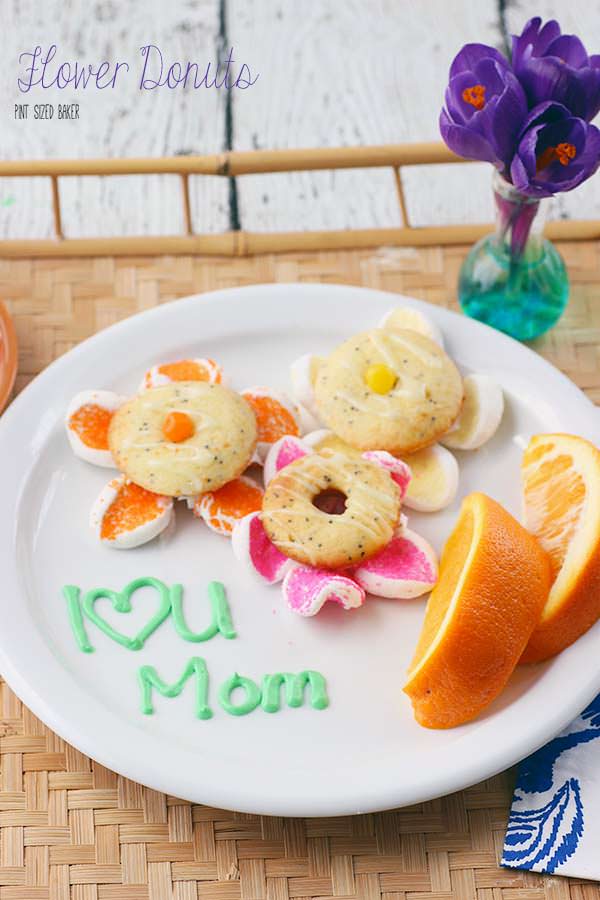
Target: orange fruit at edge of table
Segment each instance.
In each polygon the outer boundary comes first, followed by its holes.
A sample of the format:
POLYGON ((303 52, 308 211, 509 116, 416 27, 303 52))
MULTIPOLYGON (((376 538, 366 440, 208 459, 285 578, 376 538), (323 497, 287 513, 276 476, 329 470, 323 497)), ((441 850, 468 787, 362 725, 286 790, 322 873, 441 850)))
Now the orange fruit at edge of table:
POLYGON ((600 616, 600 450, 583 438, 562 434, 541 434, 533 437, 524 453, 522 467, 525 525, 538 539, 551 558, 553 583, 539 622, 524 652, 521 662, 537 662, 554 655, 571 644, 594 624, 600 616))
POLYGON ((514 669, 537 622, 549 592, 551 580, 550 561, 536 539, 499 504, 482 493, 472 493, 464 499, 457 522, 444 548, 440 563, 439 579, 429 598, 422 630, 404 689, 411 699, 416 719, 421 725, 431 728, 450 728, 473 719, 501 692, 514 669))

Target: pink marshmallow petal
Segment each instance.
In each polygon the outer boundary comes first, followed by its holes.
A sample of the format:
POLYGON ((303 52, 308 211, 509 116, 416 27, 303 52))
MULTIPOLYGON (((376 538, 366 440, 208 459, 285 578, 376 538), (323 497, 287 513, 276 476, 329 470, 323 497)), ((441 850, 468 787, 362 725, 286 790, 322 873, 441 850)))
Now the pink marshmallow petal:
POLYGON ((353 579, 325 570, 317 569, 302 565, 295 565, 286 575, 282 586, 284 597, 289 608, 293 611, 303 616, 312 616, 319 612, 326 602, 335 602, 339 604, 346 610, 360 607, 365 601, 365 591, 353 579))
POLYGON ((293 436, 283 436, 272 445, 268 452, 264 462, 263 476, 265 485, 283 468, 298 459, 303 457, 313 451, 303 443, 303 441, 293 436))
POLYGON ((438 573, 437 559, 434 551, 425 539, 408 529, 404 529, 397 532, 388 545, 376 555, 355 570, 352 575, 365 591, 376 596, 392 599, 408 599, 419 596, 431 590, 437 581, 438 573))
POLYGON ((293 565, 293 561, 284 555, 272 544, 265 531, 258 512, 252 512, 235 523, 232 534, 232 547, 235 557, 253 572, 269 583, 273 584, 283 579, 286 573, 293 565))
POLYGON ((405 497, 412 475, 410 467, 404 462, 386 451, 367 451, 362 454, 363 458, 381 466, 389 471, 391 476, 400 488, 401 494, 401 499, 405 497))

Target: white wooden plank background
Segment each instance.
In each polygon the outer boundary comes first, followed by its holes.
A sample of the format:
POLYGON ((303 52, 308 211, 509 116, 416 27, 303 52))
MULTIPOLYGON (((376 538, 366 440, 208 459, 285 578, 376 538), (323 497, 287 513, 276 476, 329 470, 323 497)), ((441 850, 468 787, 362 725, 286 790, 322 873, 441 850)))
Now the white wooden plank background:
MULTIPOLYGON (((519 30, 529 15, 556 16, 566 30, 580 33, 591 52, 600 51, 600 0, 572 0, 567 6, 555 0, 509 0, 505 7, 497 0, 323 0, 109 0, 0 0, 1 21, 5 23, 0 78, 2 154, 5 158, 122 156, 221 151, 226 145, 236 149, 349 145, 438 139, 437 121, 450 61, 464 41, 477 40, 501 46, 504 30, 519 30), (220 14, 224 9, 227 41, 239 65, 245 61, 260 78, 249 90, 230 92, 232 134, 226 132, 226 92, 212 89, 139 92, 133 72, 113 91, 50 90, 23 95, 17 90, 18 56, 38 44, 56 43, 63 59, 97 62, 101 59, 139 61, 139 46, 153 41, 170 60, 216 61, 220 38, 220 14), (80 102, 80 121, 14 121, 14 102, 80 102)), ((245 176, 236 180, 236 204, 232 204, 226 180, 197 178, 191 180, 194 223, 198 231, 221 231, 237 221, 252 230, 387 226, 400 224, 392 172, 381 170, 245 176)), ((179 181, 172 177, 62 180, 65 231, 69 236, 174 233, 183 229, 179 181)), ((410 217, 414 224, 485 221, 492 217, 488 166, 428 167, 404 170, 410 217)), ((0 179, 0 237, 47 236, 52 232, 48 182, 44 179, 0 179)), ((600 216, 600 182, 597 178, 572 195, 564 195, 557 203, 556 215, 600 216)))
MULTIPOLYGON (((189 0, 167 4, 164 0, 94 0, 0 0, 0 21, 11 26, 3 28, 0 85, 2 124, 1 154, 5 158, 29 158, 160 155, 222 151, 224 144, 224 99, 221 91, 203 89, 195 92, 163 89, 140 93, 133 67, 114 90, 37 89, 23 95, 17 87, 19 53, 55 43, 62 59, 92 62, 125 60, 139 64, 141 46, 154 42, 173 60, 215 60, 219 33, 218 4, 213 0, 189 0), (14 102, 80 102, 80 121, 21 121, 13 119, 14 102)), ((61 192, 64 199, 64 230, 68 236, 89 236, 117 234, 173 233, 184 229, 178 178, 140 177, 132 179, 62 179, 61 192)), ((49 185, 47 179, 19 180, 0 181, 0 236, 45 237, 52 231, 48 199, 49 185)), ((228 189, 224 179, 192 179, 192 202, 197 229, 217 232, 228 227, 228 189)))

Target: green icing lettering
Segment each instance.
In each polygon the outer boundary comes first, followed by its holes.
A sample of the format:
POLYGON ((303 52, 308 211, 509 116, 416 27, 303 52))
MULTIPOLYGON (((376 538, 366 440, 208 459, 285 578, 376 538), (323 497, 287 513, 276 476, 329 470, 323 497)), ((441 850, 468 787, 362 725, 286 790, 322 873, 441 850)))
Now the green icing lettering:
POLYGON ((140 577, 130 582, 122 591, 118 592, 105 588, 96 588, 87 592, 83 599, 83 611, 86 617, 110 638, 130 650, 140 650, 149 636, 157 629, 168 616, 171 611, 171 596, 169 588, 160 580, 152 577, 140 577), (131 598, 135 591, 144 587, 153 587, 157 591, 159 600, 158 607, 149 620, 134 637, 130 637, 114 629, 95 609, 95 604, 98 599, 104 598, 110 600, 115 612, 126 613, 132 611, 131 598))
POLYGON ((178 635, 184 640, 191 642, 203 642, 209 640, 219 633, 226 639, 233 639, 237 637, 232 621, 230 609, 223 584, 219 582, 214 581, 207 585, 211 611, 211 621, 205 630, 197 633, 192 632, 187 626, 183 612, 182 603, 183 588, 181 584, 174 585, 171 589, 171 600, 173 621, 178 635))
POLYGON ((64 585, 62 591, 67 604, 67 611, 72 630, 80 650, 86 653, 94 652, 94 649, 90 643, 88 638, 83 619, 80 601, 80 588, 74 585, 64 585))
POLYGON ((208 704, 208 686, 209 678, 205 660, 200 657, 192 657, 187 664, 180 678, 170 685, 162 680, 153 666, 147 665, 140 667, 138 674, 138 679, 141 689, 141 710, 146 715, 154 714, 154 708, 152 700, 152 691, 156 690, 164 697, 171 698, 179 696, 189 678, 195 675, 195 714, 197 718, 205 720, 211 718, 213 713, 208 704))
POLYGON ((326 688, 326 682, 324 678, 319 672, 312 670, 306 670, 297 674, 291 673, 275 673, 264 676, 262 688, 262 707, 266 712, 271 713, 279 711, 281 703, 281 686, 285 684, 285 693, 287 705, 294 708, 303 706, 306 684, 311 687, 310 701, 312 708, 320 710, 325 709, 329 704, 326 688))
POLYGON ((250 679, 235 673, 233 676, 223 683, 219 689, 218 698, 223 709, 230 714, 237 716, 245 715, 253 711, 261 703, 261 691, 257 684, 250 679), (236 688, 242 688, 246 693, 246 699, 242 703, 234 704, 231 699, 231 695, 236 688))

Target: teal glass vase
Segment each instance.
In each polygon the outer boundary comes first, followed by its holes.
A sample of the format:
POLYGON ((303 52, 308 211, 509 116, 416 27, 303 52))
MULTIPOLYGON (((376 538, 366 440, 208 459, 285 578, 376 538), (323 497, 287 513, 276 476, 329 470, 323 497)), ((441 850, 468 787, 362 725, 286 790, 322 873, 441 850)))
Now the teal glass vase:
POLYGON ((543 237, 543 227, 548 199, 538 200, 521 194, 495 171, 493 182, 494 197, 496 208, 496 231, 476 242, 462 265, 459 276, 458 293, 461 307, 466 314, 520 340, 531 340, 545 333, 558 321, 566 306, 569 293, 569 283, 564 261, 552 243, 543 237))

